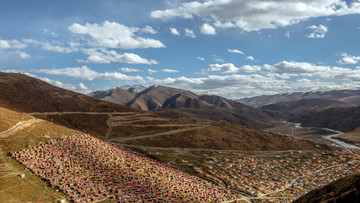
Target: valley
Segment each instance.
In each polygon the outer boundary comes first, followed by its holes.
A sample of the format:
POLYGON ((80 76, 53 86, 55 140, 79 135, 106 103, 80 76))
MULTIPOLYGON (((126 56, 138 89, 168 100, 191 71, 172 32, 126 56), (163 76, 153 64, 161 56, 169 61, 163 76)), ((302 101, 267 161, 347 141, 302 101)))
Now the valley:
MULTIPOLYGON (((60 89, 32 78, 18 74, 4 74, 0 81, 0 89, 10 89, 15 87, 6 88, 9 80, 30 89, 32 84, 40 84, 32 94, 20 94, 11 102, 6 99, 12 97, 11 91, 5 91, 0 98, 2 121, 0 126, 1 172, 3 174, 0 178, 6 185, 1 185, 0 197, 9 202, 37 201, 56 202, 66 198, 72 201, 96 202, 135 201, 146 198, 154 200, 207 199, 211 202, 291 202, 312 190, 348 175, 359 173, 359 151, 337 147, 322 137, 334 133, 320 128, 295 127, 292 123, 278 122, 263 130, 227 121, 195 116, 178 111, 172 111, 168 109, 156 111, 142 111, 107 102, 89 98, 83 95, 60 89), (182 182, 171 181, 163 184, 172 179, 174 169, 178 176, 184 177, 184 181, 196 182, 202 187, 190 196, 185 193, 187 186, 182 182), (157 190, 149 190, 149 186, 140 183, 144 180, 155 183, 157 190), (126 157, 126 161, 108 155, 110 151, 122 157, 126 157), (36 199, 32 194, 43 192, 41 197, 36 199), (113 173, 124 174, 125 171, 129 176, 114 176, 113 173), (79 179, 73 178, 74 174, 82 174, 79 179), (89 189, 94 185, 100 185, 96 190, 89 189), (97 143, 95 149, 90 143, 97 143), (210 195, 205 194, 209 191, 215 192, 210 195), (104 183, 103 175, 109 183, 104 183), (47 97, 38 97, 46 93, 47 97), (37 153, 34 157, 28 153, 37 153), (53 175, 49 176, 49 169, 53 175)), ((247 107, 239 110, 258 112, 257 116, 265 115, 260 109, 255 110, 247 107)), ((201 97, 211 103, 224 102, 227 100, 210 101, 209 97, 201 97)), ((246 114, 238 119, 247 119, 246 114)), ((227 108, 234 108, 235 103, 227 108)))
MULTIPOLYGON (((360 160, 357 156, 340 151, 334 151, 324 145, 318 148, 308 149, 301 147, 297 150, 280 150, 254 151, 234 148, 221 149, 221 147, 202 147, 196 146, 184 147, 178 142, 169 142, 169 136, 173 137, 200 129, 210 128, 211 122, 197 123, 170 124, 171 118, 158 118, 152 114, 147 114, 115 112, 111 113, 105 112, 46 112, 42 113, 29 113, 28 116, 35 116, 78 115, 98 115, 105 115, 109 118, 105 122, 109 126, 103 139, 110 143, 139 152, 157 160, 169 166, 211 182, 217 185, 231 190, 242 196, 231 200, 254 201, 268 201, 272 202, 285 201, 292 201, 309 191, 346 175, 360 172, 358 167, 360 160), (135 127, 134 134, 116 136, 116 129, 120 127, 135 127), (163 146, 157 142, 147 142, 149 138, 167 140, 168 146, 163 146), (148 131, 135 130, 137 128, 151 128, 154 133, 150 135, 148 131), (148 124, 140 125, 143 121, 148 124)), ((13 151, 6 148, 4 137, 0 140, 6 151, 13 151)), ((34 137, 30 144, 37 143, 41 140, 34 137)), ((21 131, 28 131, 32 126, 27 126, 21 131)), ((56 117, 45 118, 51 121, 56 117)), ((182 139, 186 140, 186 135, 184 134, 182 139)), ((42 120, 43 124, 50 121, 42 120)), ((26 176, 33 176, 28 172, 26 176)), ((53 130, 48 132, 53 135, 53 130)), ((44 190, 49 190, 47 185, 44 190)), ((16 149, 22 148, 17 145, 16 149)), ((29 144, 30 140, 25 141, 29 144)))

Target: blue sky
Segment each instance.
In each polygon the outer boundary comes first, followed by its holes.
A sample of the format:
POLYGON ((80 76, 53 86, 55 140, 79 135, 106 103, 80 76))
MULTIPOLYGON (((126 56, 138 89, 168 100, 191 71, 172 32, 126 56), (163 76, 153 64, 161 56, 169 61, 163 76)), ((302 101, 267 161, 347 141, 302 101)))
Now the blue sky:
POLYGON ((140 84, 147 86, 158 84, 186 89, 201 94, 215 94, 230 98, 239 98, 258 95, 300 91, 321 91, 335 89, 355 89, 360 87, 360 1, 324 0, 267 1, 263 0, 209 0, 205 1, 157 0, 105 0, 50 1, 40 0, 29 1, 11 0, 0 0, 0 71, 9 72, 21 72, 63 88, 83 93, 98 90, 105 90, 115 85, 140 84))

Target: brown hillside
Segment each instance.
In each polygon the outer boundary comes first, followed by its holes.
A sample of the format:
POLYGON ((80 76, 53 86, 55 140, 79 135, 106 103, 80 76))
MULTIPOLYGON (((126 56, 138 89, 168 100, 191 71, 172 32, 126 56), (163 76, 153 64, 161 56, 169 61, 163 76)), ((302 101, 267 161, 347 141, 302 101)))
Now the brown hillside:
POLYGON ((62 89, 51 85, 47 83, 22 74, 12 73, 4 73, 0 72, 0 106, 21 112, 49 112, 72 111, 102 112, 125 111, 137 111, 127 107, 107 102, 100 101, 87 96, 62 89))
POLYGON ((289 121, 294 122, 300 123, 304 126, 311 127, 323 127, 337 130, 345 132, 349 132, 359 127, 360 127, 360 107, 356 107, 352 108, 332 108, 328 109, 318 112, 311 111, 305 112, 296 116, 289 121))
POLYGON ((360 90, 331 90, 333 91, 329 91, 321 92, 323 91, 311 92, 302 92, 286 93, 271 95, 255 96, 257 97, 246 98, 235 100, 246 105, 255 107, 259 107, 271 104, 279 103, 280 102, 284 102, 295 101, 303 99, 312 99, 321 98, 325 99, 346 100, 350 102, 355 105, 359 105, 358 101, 351 99, 351 97, 358 96, 360 96, 360 90))
MULTIPOLYGON (((296 150, 300 149, 305 150, 317 150, 320 148, 315 146, 313 142, 291 138, 286 136, 272 133, 266 133, 262 131, 227 122, 221 121, 219 122, 214 122, 209 125, 185 132, 175 133, 171 133, 161 136, 145 137, 143 138, 123 140, 126 144, 142 146, 166 148, 170 148, 174 147, 181 148, 193 148, 212 149, 235 150, 245 150, 243 151, 252 150, 285 150, 292 149, 296 150)), ((321 149, 331 149, 331 148, 321 144, 321 149)))
POLYGON ((304 195, 295 201, 293 203, 312 203, 325 202, 352 203, 356 203, 360 202, 360 173, 356 174, 350 175, 335 181, 325 186, 318 189, 312 191, 304 195))
MULTIPOLYGON (((179 112, 186 113, 188 116, 219 121, 223 120, 244 125, 260 128, 272 126, 276 122, 273 118, 262 111, 258 109, 241 104, 216 95, 197 95, 194 93, 180 89, 157 85, 148 88, 138 94, 125 105, 133 108, 150 111, 155 110, 160 110, 169 109, 174 112, 179 112)), ((126 92, 123 97, 118 101, 124 101, 122 100, 128 96, 126 92)), ((104 100, 110 96, 100 98, 104 100)), ((108 90, 103 93, 112 92, 108 90)))
POLYGON ((270 115, 277 119, 282 119, 287 120, 293 116, 306 111, 319 111, 335 107, 353 107, 357 106, 353 104, 352 103, 340 100, 321 98, 317 98, 315 99, 303 99, 287 102, 281 102, 273 104, 266 105, 261 107, 261 109, 268 113, 270 115))
POLYGON ((122 105, 126 105, 128 101, 132 100, 135 96, 136 94, 125 90, 118 87, 114 87, 114 88, 107 91, 99 91, 95 92, 91 95, 92 97, 97 99, 101 99, 104 101, 106 101, 119 104, 122 105))

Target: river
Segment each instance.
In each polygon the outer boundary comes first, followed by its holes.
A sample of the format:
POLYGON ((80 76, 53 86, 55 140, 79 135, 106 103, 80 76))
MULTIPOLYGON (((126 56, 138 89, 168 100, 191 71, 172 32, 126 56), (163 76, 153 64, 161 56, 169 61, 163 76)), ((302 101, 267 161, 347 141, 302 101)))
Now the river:
POLYGON ((340 147, 347 148, 356 149, 360 149, 360 147, 356 146, 352 144, 341 141, 341 140, 336 139, 332 138, 340 135, 343 134, 342 132, 326 128, 322 128, 325 130, 330 131, 336 133, 336 134, 329 135, 327 136, 323 136, 324 138, 333 142, 340 147))

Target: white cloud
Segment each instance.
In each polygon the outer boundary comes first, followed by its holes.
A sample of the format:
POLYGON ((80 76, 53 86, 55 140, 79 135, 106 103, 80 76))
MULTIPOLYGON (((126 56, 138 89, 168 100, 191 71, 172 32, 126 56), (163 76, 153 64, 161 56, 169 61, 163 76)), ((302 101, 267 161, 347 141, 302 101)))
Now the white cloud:
POLYGON ((169 20, 175 18, 186 18, 190 19, 196 16, 206 21, 212 20, 215 24, 217 26, 225 28, 232 27, 238 27, 246 31, 256 31, 264 29, 272 29, 293 25, 311 18, 338 16, 360 13, 360 1, 355 1, 348 3, 343 0, 299 0, 289 1, 267 0, 254 0, 250 1, 246 0, 209 0, 207 1, 195 1, 184 3, 176 7, 163 10, 156 10, 151 12, 151 17, 163 20, 169 20))
POLYGON ((253 61, 254 59, 254 57, 252 56, 248 56, 247 59, 253 61))
POLYGON ((94 63, 103 63, 108 64, 114 62, 119 63, 140 64, 146 64, 150 65, 154 64, 158 64, 158 62, 154 60, 149 60, 132 53, 126 53, 120 54, 113 50, 99 49, 92 48, 90 49, 83 49, 83 52, 88 55, 88 59, 83 62, 94 63))
POLYGON ((147 70, 149 74, 152 74, 158 72, 157 70, 149 69, 147 70))
POLYGON ((0 39, 0 49, 22 49, 27 47, 27 45, 18 41, 19 40, 4 40, 0 39))
POLYGON ((205 58, 201 57, 197 57, 198 60, 205 61, 205 58))
POLYGON ((132 68, 124 67, 123 66, 120 70, 120 71, 125 72, 141 72, 141 70, 132 68))
POLYGON ((28 54, 24 52, 18 51, 15 53, 18 54, 20 58, 25 59, 30 58, 32 57, 28 54))
POLYGON ((163 69, 160 71, 170 73, 178 73, 179 71, 178 70, 170 69, 163 69))
POLYGON ((357 64, 360 60, 360 56, 351 56, 345 53, 342 54, 343 58, 339 61, 338 62, 338 63, 343 64, 357 64))
POLYGON ((224 60, 215 55, 212 55, 213 60, 217 62, 223 63, 224 61, 224 60))
POLYGON ((272 67, 272 71, 276 73, 296 74, 312 73, 316 73, 323 72, 323 73, 328 72, 330 71, 330 67, 326 66, 318 66, 310 63, 304 62, 298 62, 290 61, 292 62, 285 61, 283 61, 276 64, 272 67))
POLYGON ((51 42, 45 41, 46 40, 41 41, 34 39, 23 39, 23 42, 37 46, 39 46, 44 50, 56 52, 61 53, 69 53, 76 52, 80 50, 79 45, 78 43, 72 42, 69 43, 69 46, 65 47, 62 43, 52 40, 53 44, 49 43, 51 42))
POLYGON ((86 66, 81 66, 83 67, 69 67, 61 69, 41 69, 33 71, 36 72, 44 73, 54 75, 64 75, 70 77, 80 78, 86 80, 102 79, 107 80, 124 80, 128 81, 133 80, 142 80, 144 79, 140 76, 128 76, 119 72, 108 72, 102 73, 95 71, 91 69, 86 66))
POLYGON ((309 29, 314 30, 308 35, 306 35, 306 37, 311 38, 324 38, 327 32, 328 32, 328 28, 325 26, 320 24, 319 26, 313 25, 306 28, 309 29))
POLYGON ((236 49, 228 49, 228 52, 232 53, 243 54, 241 55, 245 54, 241 51, 236 49))
POLYGON ((44 43, 42 46, 42 49, 49 51, 51 51, 61 53, 70 53, 75 52, 80 50, 76 47, 64 47, 56 45, 52 45, 48 43, 44 43))
POLYGON ((180 36, 180 34, 176 28, 174 28, 170 27, 170 33, 174 35, 180 36))
POLYGON ((146 26, 140 30, 142 31, 142 32, 150 34, 155 34, 158 32, 152 28, 153 27, 146 25, 148 26, 146 26))
POLYGON ((252 72, 257 72, 261 71, 261 66, 259 66, 253 65, 255 66, 249 65, 245 65, 241 67, 240 70, 240 71, 245 72, 251 73, 252 72))
POLYGON ((54 32, 49 31, 48 29, 45 29, 43 30, 45 34, 49 34, 54 37, 55 37, 59 36, 54 32))
POLYGON ((141 29, 134 27, 128 27, 124 25, 115 22, 111 22, 105 21, 102 25, 96 24, 92 24, 88 23, 84 25, 82 25, 75 23, 68 27, 71 32, 77 34, 88 35, 93 39, 88 42, 88 45, 95 47, 117 48, 122 49, 152 48, 161 48, 166 46, 160 41, 153 39, 140 37, 136 35, 141 29))
POLYGON ((187 28, 185 28, 185 36, 191 38, 196 38, 196 36, 193 31, 187 28))
POLYGON ((200 30, 202 34, 207 35, 216 35, 216 31, 215 28, 210 25, 206 23, 202 25, 201 30, 200 30))
POLYGON ((290 38, 290 32, 288 30, 285 34, 286 37, 290 38))
POLYGON ((210 63, 209 68, 208 70, 212 72, 230 73, 235 73, 239 72, 240 69, 233 64, 231 63, 227 63, 223 64, 211 64, 210 63))

